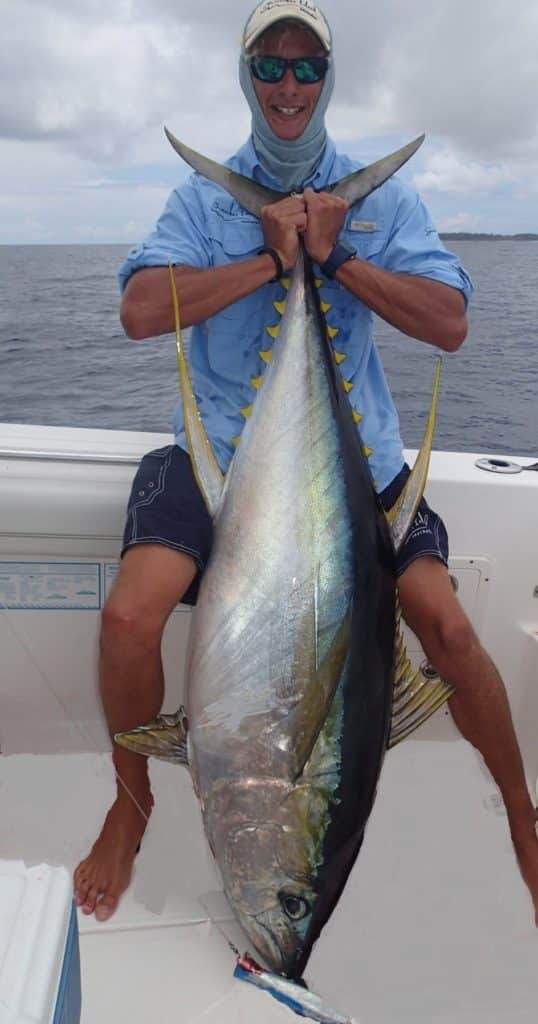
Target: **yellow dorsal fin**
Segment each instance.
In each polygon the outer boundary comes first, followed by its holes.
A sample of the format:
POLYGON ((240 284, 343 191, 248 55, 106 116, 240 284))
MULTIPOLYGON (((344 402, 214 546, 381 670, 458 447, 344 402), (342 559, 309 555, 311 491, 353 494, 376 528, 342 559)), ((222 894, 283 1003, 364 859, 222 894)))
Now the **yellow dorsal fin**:
POLYGON ((356 424, 360 423, 363 419, 363 415, 354 409, 352 411, 353 415, 353 419, 356 424))
POLYGON ((339 366, 346 358, 346 354, 338 351, 334 350, 333 354, 336 362, 339 366))
POLYGON ((327 325, 327 334, 330 340, 332 340, 337 336, 340 331, 340 329, 327 325))
POLYGON ((272 348, 267 350, 259 350, 259 354, 262 360, 267 364, 271 362, 273 354, 272 348))
POLYGON ((286 300, 281 301, 274 301, 273 306, 278 313, 282 316, 284 314, 286 307, 286 300))
POLYGON ((240 409, 240 411, 244 418, 247 419, 249 418, 252 412, 253 408, 253 404, 249 405, 240 409))
POLYGON ((261 375, 257 377, 252 377, 250 380, 251 385, 258 391, 261 387, 263 379, 263 375, 261 375))
POLYGON ((280 324, 266 327, 267 332, 271 338, 276 339, 279 333, 280 329, 280 324))

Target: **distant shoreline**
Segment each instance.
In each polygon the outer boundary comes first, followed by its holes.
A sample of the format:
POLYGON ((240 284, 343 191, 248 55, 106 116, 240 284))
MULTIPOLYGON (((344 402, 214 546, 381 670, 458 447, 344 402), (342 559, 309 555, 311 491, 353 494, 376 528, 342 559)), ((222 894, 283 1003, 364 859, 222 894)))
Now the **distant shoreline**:
POLYGON ((439 232, 441 239, 446 240, 470 240, 475 241, 520 240, 524 241, 529 240, 538 241, 538 234, 530 233, 506 234, 461 232, 439 232))
MULTIPOLYGON (((499 234, 495 233, 451 232, 440 231, 439 235, 442 240, 451 241, 498 241, 502 240, 513 241, 538 241, 538 233, 499 234)), ((72 241, 70 242, 22 242, 18 243, 10 242, 0 242, 0 248, 18 247, 65 247, 80 246, 92 247, 113 246, 122 247, 127 250, 137 242, 90 242, 72 241)))

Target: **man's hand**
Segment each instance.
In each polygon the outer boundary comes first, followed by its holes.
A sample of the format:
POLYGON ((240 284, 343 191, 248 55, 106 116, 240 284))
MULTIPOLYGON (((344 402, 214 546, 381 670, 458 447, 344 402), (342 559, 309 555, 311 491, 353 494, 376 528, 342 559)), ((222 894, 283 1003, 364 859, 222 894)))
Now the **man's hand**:
POLYGON ((305 203, 307 220, 304 236, 305 247, 312 260, 319 265, 325 263, 337 241, 344 223, 348 207, 345 200, 324 192, 316 193, 310 188, 306 188, 303 197, 305 203))
POLYGON ((266 246, 275 250, 278 254, 285 269, 291 269, 295 264, 297 259, 299 242, 298 235, 305 232, 307 225, 306 203, 303 196, 291 196, 261 208, 261 220, 266 246))

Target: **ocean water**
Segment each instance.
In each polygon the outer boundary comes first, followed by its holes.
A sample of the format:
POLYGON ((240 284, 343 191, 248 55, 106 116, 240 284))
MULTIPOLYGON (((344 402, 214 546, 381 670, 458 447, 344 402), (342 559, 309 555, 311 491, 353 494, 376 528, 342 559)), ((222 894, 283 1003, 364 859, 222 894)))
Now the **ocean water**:
MULTIPOLYGON (((168 432, 178 388, 174 337, 170 336, 136 343, 125 338, 118 316, 117 268, 127 250, 125 246, 0 246, 0 421, 168 432)), ((435 443, 437 449, 511 454, 538 458, 538 241, 499 240, 451 242, 473 279, 476 290, 470 313, 470 331, 466 342, 456 354, 445 356, 435 443)), ((384 365, 400 415, 404 442, 409 446, 419 445, 427 413, 435 367, 434 349, 404 336, 378 320, 376 334, 384 365)))

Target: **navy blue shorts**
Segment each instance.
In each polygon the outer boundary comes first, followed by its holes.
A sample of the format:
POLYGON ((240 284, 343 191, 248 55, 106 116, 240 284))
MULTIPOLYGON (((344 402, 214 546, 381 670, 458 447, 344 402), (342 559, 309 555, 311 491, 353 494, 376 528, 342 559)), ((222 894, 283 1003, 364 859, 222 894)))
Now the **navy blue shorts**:
MULTIPOLYGON (((212 545, 213 529, 212 521, 196 483, 188 454, 177 445, 170 445, 144 455, 134 479, 128 505, 122 552, 135 545, 145 543, 158 543, 190 555, 200 571, 184 596, 183 603, 195 605, 201 576, 207 562, 212 545)), ((448 559, 448 541, 446 529, 441 519, 423 499, 412 527, 396 561, 397 577, 418 557, 430 555, 440 559, 446 566, 448 559)), ((388 511, 397 499, 409 475, 410 469, 406 464, 397 476, 380 495, 384 508, 388 511)))

